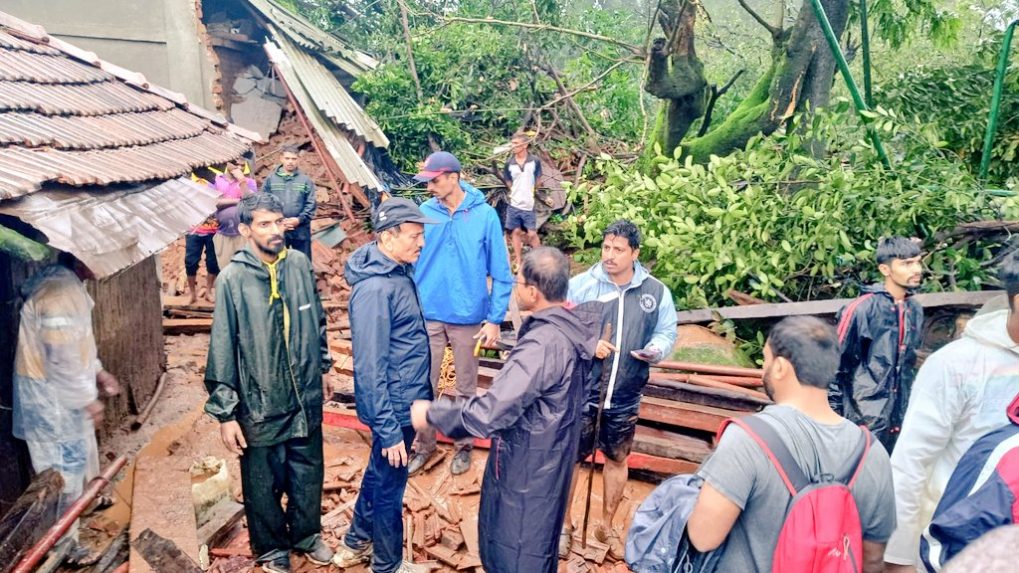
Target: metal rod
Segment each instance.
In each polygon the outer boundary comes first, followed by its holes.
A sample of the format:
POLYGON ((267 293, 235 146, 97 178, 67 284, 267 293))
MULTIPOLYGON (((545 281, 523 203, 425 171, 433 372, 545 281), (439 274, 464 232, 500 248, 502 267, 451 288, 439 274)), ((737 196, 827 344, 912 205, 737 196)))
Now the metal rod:
POLYGON ((763 378, 763 370, 743 367, 714 365, 710 364, 703 364, 688 362, 662 360, 662 361, 651 365, 656 368, 670 370, 681 370, 699 373, 758 378, 763 378))
POLYGON ((127 461, 127 455, 121 455, 112 462, 101 474, 90 482, 83 493, 64 513, 35 545, 20 560, 11 573, 30 573, 46 554, 70 528, 91 502, 99 493, 125 465, 127 461))
POLYGON ((860 14, 862 58, 863 77, 865 101, 867 105, 873 107, 874 103, 873 99, 871 77, 871 65, 867 0, 860 0, 860 14))
POLYGON ((167 372, 164 372, 160 377, 154 392, 137 418, 131 425, 131 430, 136 431, 143 426, 152 412, 165 386, 165 382, 167 377, 167 372))
POLYGON ((979 174, 980 179, 984 179, 988 176, 993 141, 998 121, 1005 74, 1007 70, 1011 45, 1015 29, 1019 23, 1018 19, 1009 24, 1005 32, 1003 45, 1000 53, 992 95, 988 124, 984 139, 979 174))
POLYGON ((299 120, 304 128, 307 132, 313 148, 330 176, 332 187, 338 198, 345 214, 349 220, 353 223, 357 222, 343 192, 338 187, 337 182, 340 178, 333 170, 330 162, 331 158, 328 158, 319 145, 316 135, 305 116, 301 107, 298 103, 291 89, 277 65, 273 63, 274 68, 278 79, 286 91, 288 100, 299 120))
MULTIPOLYGON (((832 28, 825 11, 819 0, 810 0, 823 32, 853 100, 856 108, 860 112, 869 110, 859 91, 840 46, 839 41, 832 28)), ((885 167, 891 170, 891 165, 877 131, 867 126, 867 133, 878 155, 885 167)))

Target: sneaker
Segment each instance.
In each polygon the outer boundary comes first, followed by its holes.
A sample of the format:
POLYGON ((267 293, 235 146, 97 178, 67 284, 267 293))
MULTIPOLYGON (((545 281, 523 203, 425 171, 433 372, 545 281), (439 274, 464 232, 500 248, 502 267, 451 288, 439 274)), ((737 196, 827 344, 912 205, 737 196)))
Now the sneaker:
POLYGON ((266 573, 291 573, 291 568, 289 558, 283 558, 272 561, 264 562, 261 565, 262 571, 266 573))
POLYGON ((422 453, 412 452, 408 462, 408 475, 412 476, 420 472, 431 457, 435 453, 434 451, 426 454, 422 453))
POLYGON ((455 454, 451 463, 450 470, 453 475, 460 475, 465 473, 471 468, 471 449, 465 448, 457 451, 455 454))
POLYGON ((321 539, 317 539, 315 546, 312 550, 304 553, 307 560, 316 565, 321 566, 328 565, 332 560, 334 553, 331 548, 327 545, 321 539))
POLYGON ((615 530, 608 528, 603 525, 599 525, 594 530, 594 537, 600 542, 606 544, 609 548, 609 556, 618 561, 624 559, 624 546, 618 534, 615 530))
POLYGON ((331 562, 338 567, 343 568, 352 567, 369 560, 372 554, 372 545, 369 541, 362 549, 354 549, 347 546, 346 542, 343 542, 340 548, 336 551, 332 557, 331 562))
POLYGON ((572 548, 574 527, 564 524, 559 537, 558 557, 561 559, 565 559, 569 558, 572 548))

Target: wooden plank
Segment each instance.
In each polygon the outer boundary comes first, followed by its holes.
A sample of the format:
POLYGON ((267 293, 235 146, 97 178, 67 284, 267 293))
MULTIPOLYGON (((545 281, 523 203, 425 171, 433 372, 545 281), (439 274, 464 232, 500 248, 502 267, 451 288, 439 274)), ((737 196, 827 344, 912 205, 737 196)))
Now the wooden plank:
POLYGON ((138 552, 145 560, 154 573, 203 573, 201 568, 173 542, 160 536, 149 529, 145 529, 132 543, 132 548, 138 552))
MULTIPOLYGON (((689 473, 697 467, 696 463, 685 460, 670 459, 635 451, 627 458, 627 464, 630 469, 641 470, 664 474, 673 475, 681 473, 689 473)), ((337 408, 324 407, 323 423, 330 426, 347 428, 366 432, 370 432, 367 426, 357 420, 355 411, 337 408)), ((490 440, 486 439, 475 438, 473 443, 475 447, 488 450, 490 447, 490 440)), ((440 442, 452 444, 453 440, 437 432, 437 438, 440 442)), ((595 460, 596 464, 603 464, 605 459, 599 450, 595 460)))
POLYGON ((0 518, 0 571, 5 573, 13 569, 24 553, 38 541, 58 519, 58 502, 64 483, 62 477, 56 470, 49 469, 36 476, 25 491, 14 503, 10 510, 0 518))
POLYGON ((178 335, 207 333, 211 332, 212 318, 164 318, 162 322, 164 335, 178 335))
POLYGON ((757 411, 770 404, 771 400, 761 400, 753 396, 721 389, 703 387, 687 383, 664 380, 653 380, 644 388, 644 395, 678 401, 733 410, 757 411))
MULTIPOLYGON (((821 316, 833 316, 840 309, 854 299, 846 298, 835 299, 726 307, 677 311, 677 324, 696 324, 716 321, 717 317, 735 320, 760 319, 779 319, 788 316, 816 315, 821 316)), ((956 306, 965 307, 980 307, 990 299, 1005 293, 1000 291, 976 291, 929 293, 917 294, 915 298, 925 309, 956 306)))

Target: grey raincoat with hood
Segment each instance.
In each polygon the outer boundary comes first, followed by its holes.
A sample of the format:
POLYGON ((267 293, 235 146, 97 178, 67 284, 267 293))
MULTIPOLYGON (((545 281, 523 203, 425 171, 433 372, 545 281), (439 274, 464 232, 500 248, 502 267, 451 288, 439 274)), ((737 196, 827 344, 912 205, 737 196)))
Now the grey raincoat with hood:
POLYGON ((480 557, 487 573, 547 573, 556 571, 559 533, 562 527, 579 442, 581 409, 586 391, 585 387, 600 332, 601 303, 593 302, 572 308, 554 307, 535 312, 522 326, 517 343, 486 395, 455 402, 433 403, 428 414, 429 422, 451 438, 493 437, 484 477, 479 514, 480 557))

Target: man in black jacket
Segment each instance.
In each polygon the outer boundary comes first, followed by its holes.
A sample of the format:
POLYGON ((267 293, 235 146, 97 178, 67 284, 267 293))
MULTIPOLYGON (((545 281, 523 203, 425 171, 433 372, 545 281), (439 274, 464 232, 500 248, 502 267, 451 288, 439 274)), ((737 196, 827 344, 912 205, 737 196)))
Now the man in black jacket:
POLYGON ((923 308, 910 294, 919 286, 922 278, 921 250, 917 242, 903 237, 893 237, 879 241, 875 255, 885 282, 866 287, 862 295, 841 309, 837 318, 841 357, 836 379, 829 388, 829 402, 835 411, 855 423, 865 425, 890 453, 898 436, 915 372, 916 350, 922 339, 923 308))
POLYGON ((300 251, 310 260, 312 256, 311 249, 311 232, 310 223, 317 209, 316 194, 316 187, 313 181, 298 168, 299 156, 297 147, 292 145, 282 147, 281 164, 265 179, 261 192, 276 195, 282 203, 284 216, 285 242, 287 247, 300 251))
POLYGON ((580 439, 580 421, 587 377, 598 341, 602 303, 594 302, 568 309, 566 302, 569 280, 569 260, 555 248, 539 247, 527 253, 517 277, 516 296, 520 309, 533 313, 520 329, 518 341, 487 394, 455 402, 415 402, 411 412, 414 425, 420 431, 431 424, 451 438, 472 436, 493 438, 482 486, 479 519, 480 558, 487 573, 551 573, 557 570, 558 539, 569 497, 569 487, 580 439))
POLYGON ((379 238, 354 252, 346 263, 344 275, 352 289, 349 307, 351 325, 356 408, 359 419, 372 430, 372 448, 355 507, 353 521, 333 562, 341 568, 347 568, 372 558, 371 568, 374 573, 389 573, 411 569, 402 559, 403 530, 402 501, 408 477, 407 458, 415 433, 410 421, 410 405, 415 400, 432 398, 428 337, 413 278, 413 264, 418 258, 424 243, 424 225, 437 222, 425 217, 413 202, 400 198, 391 198, 380 204, 372 221, 379 238))
POLYGON ((320 565, 329 564, 333 553, 320 538, 321 489, 324 475, 321 426, 323 397, 322 376, 331 365, 326 335, 326 319, 316 287, 310 262, 302 253, 283 248, 283 207, 273 194, 257 194, 241 200, 239 230, 249 243, 237 252, 217 280, 217 297, 204 383, 210 395, 204 410, 219 421, 222 440, 230 451, 239 455, 245 508, 252 552, 264 572, 290 573, 289 550, 304 553, 310 562, 320 565), (288 499, 285 513, 280 500, 285 492, 288 499))

